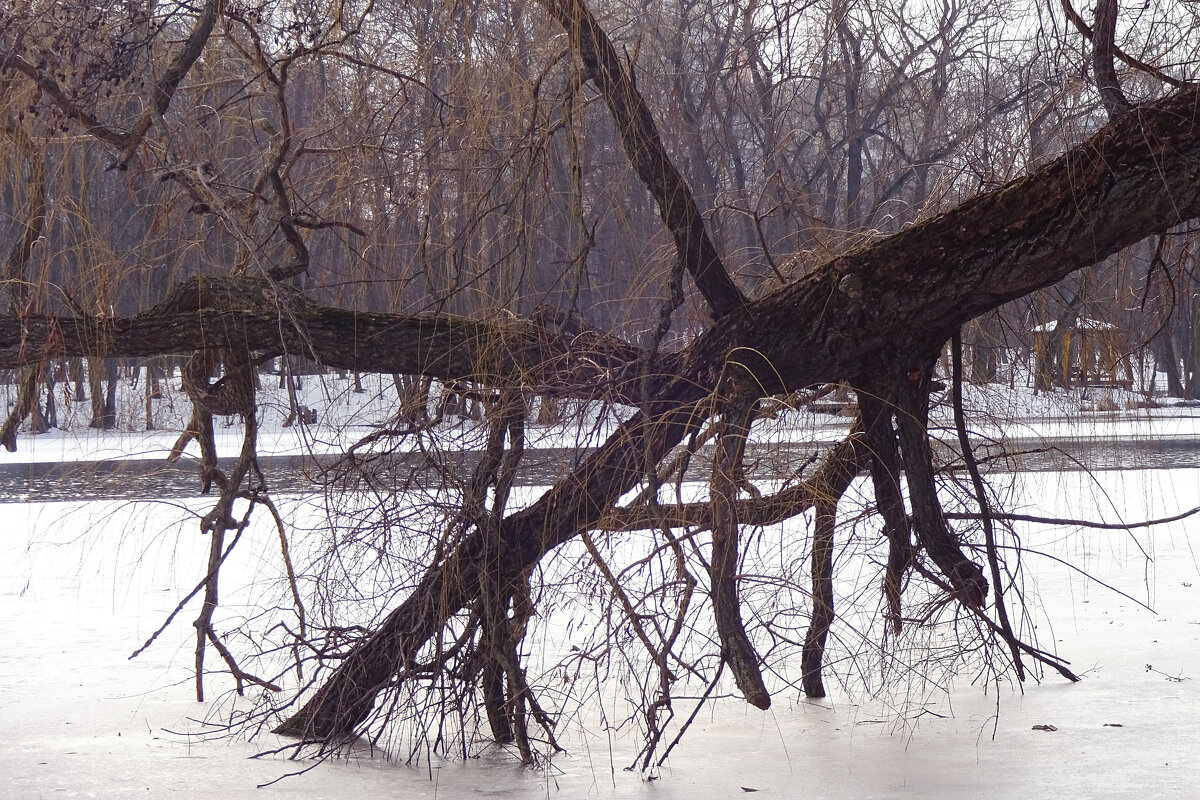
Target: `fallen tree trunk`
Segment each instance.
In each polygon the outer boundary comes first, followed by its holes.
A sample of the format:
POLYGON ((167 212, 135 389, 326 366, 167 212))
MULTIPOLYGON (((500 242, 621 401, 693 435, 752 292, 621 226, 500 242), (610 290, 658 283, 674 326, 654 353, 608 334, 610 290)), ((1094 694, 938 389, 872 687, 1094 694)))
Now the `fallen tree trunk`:
MULTIPOLYGON (((920 418, 922 397, 900 402, 912 375, 925 382, 930 359, 965 322, 1147 237, 1200 215, 1200 88, 1188 88, 1123 114, 1082 145, 1020 179, 902 232, 832 260, 763 298, 746 301, 726 274, 678 171, 672 168, 631 79, 583 4, 575 0, 546 0, 618 121, 629 158, 655 197, 685 267, 718 321, 682 351, 647 354, 610 336, 564 336, 530 321, 484 322, 454 317, 389 315, 318 306, 266 279, 197 279, 166 301, 134 317, 59 317, 21 313, 0 317, 0 368, 34 364, 57 356, 140 357, 205 349, 270 354, 298 353, 347 370, 419 375, 486 386, 610 398, 642 409, 588 460, 530 507, 498 521, 498 575, 520 575, 554 548, 623 514, 614 504, 709 414, 700 405, 726 380, 740 393, 762 396, 838 380, 880 388, 880 398, 920 418)), ((369 715, 377 694, 412 668, 421 649, 448 620, 480 596, 483 534, 473 530, 442 562, 431 566, 414 592, 371 637, 353 649, 323 687, 279 730, 324 739, 351 732, 369 715)), ((964 601, 977 606, 987 585, 964 564, 939 509, 925 505, 913 514, 918 539, 964 601)), ((936 505, 923 426, 901 424, 902 460, 921 487, 919 501, 936 505)), ((895 466, 873 470, 877 486, 897 487, 895 466)), ((901 503, 890 506, 896 535, 908 532, 901 503)), ((730 505, 740 525, 758 518, 737 501, 730 505)), ((789 514, 793 504, 755 506, 789 514)))
MULTIPOLYGON (((1125 247, 1200 214, 1200 88, 1189 88, 1133 110, 1051 163, 999 189, 978 196, 948 212, 824 264, 777 291, 727 313, 684 351, 659 355, 647 368, 662 384, 677 377, 696 382, 707 394, 729 356, 765 396, 825 382, 871 378, 919 368, 925 353, 937 350, 965 321, 1056 281, 1125 247)), ((556 337, 530 322, 489 323, 448 316, 410 316, 366 313, 281 300, 286 322, 281 324, 275 297, 253 297, 271 286, 244 277, 250 298, 239 305, 202 303, 192 311, 169 306, 126 318, 58 317, 37 314, 0 316, 0 369, 66 355, 147 356, 205 348, 306 353, 328 365, 371 372, 418 374, 504 385, 515 371, 537 384, 563 385, 611 377, 642 355, 636 348, 597 342, 595 349, 571 350, 569 336, 556 337), (576 353, 600 364, 572 373, 576 353)))
MULTIPOLYGON (((1200 89, 1188 89, 1124 115, 1088 141, 1026 177, 967 202, 952 211, 832 261, 766 297, 729 311, 683 352, 661 354, 647 367, 651 413, 639 415, 575 472, 533 506, 502 521, 507 567, 517 573, 584 529, 602 526, 617 499, 640 479, 646 459, 658 460, 702 418, 690 405, 711 393, 722 375, 766 395, 830 381, 868 379, 873 385, 904 382, 965 321, 1200 213, 1200 89)), ((58 318, 34 315, 0 317, 0 367, 14 367, 57 355, 149 356, 204 347, 306 353, 334 365, 356 370, 421 374, 504 385, 513 378, 495 364, 523 372, 542 384, 587 385, 589 375, 625 397, 615 376, 633 375, 639 354, 604 345, 605 363, 573 358, 570 344, 526 323, 494 325, 455 318, 368 314, 285 301, 287 325, 262 305, 279 299, 255 297, 243 305, 200 302, 196 311, 167 306, 129 318, 58 318)), ((352 653, 327 684, 283 729, 318 737, 347 732, 366 716, 376 695, 478 588, 471 561, 478 546, 470 537, 443 563, 433 567, 414 593, 371 638, 352 653)))
MULTIPOLYGON (((1093 263, 1125 246, 1200 213, 1200 90, 1193 89, 1141 108, 1106 127, 1095 137, 1029 176, 967 202, 948 213, 831 262, 770 295, 726 314, 683 353, 664 356, 656 371, 672 377, 658 381, 652 395, 663 410, 616 434, 597 454, 532 507, 505 520, 502 528, 513 572, 532 567, 553 548, 591 527, 599 527, 618 497, 638 480, 643 457, 655 463, 696 424, 685 405, 713 392, 719 377, 736 379, 763 394, 789 391, 820 382, 863 379, 875 386, 905 387, 926 377, 931 355, 967 320, 1093 263)), ((462 577, 478 545, 469 538, 446 564, 434 567, 408 601, 389 620, 328 682, 280 731, 321 739, 347 733, 366 716, 374 696, 402 664, 408 664, 443 622, 473 596, 474 587, 462 577)), ((978 567, 960 556, 939 515, 924 509, 918 519, 923 540, 966 603, 978 604, 987 588, 978 567)), ((928 461, 909 429, 907 466, 928 461)))
MULTIPOLYGON (((419 650, 450 618, 479 596, 488 533, 475 528, 441 564, 433 565, 410 595, 366 641, 354 648, 323 687, 296 713, 276 728, 276 732, 308 739, 330 739, 348 734, 369 715, 376 695, 415 664, 419 650)), ((669 449, 684 438, 697 416, 692 405, 672 402, 672 408, 650 418, 643 414, 636 415, 575 471, 528 508, 502 519, 497 536, 500 564, 488 565, 497 575, 516 576, 535 565, 546 553, 584 530, 642 477, 642 457, 660 461, 669 449)))

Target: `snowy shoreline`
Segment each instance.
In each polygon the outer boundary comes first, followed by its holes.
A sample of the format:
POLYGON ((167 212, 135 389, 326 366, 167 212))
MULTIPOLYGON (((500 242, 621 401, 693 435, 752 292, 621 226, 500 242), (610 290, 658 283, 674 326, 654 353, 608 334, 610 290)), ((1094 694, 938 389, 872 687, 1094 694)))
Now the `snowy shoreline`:
MULTIPOLYGON (((994 440, 1059 439, 1200 439, 1200 406, 1161 397, 1157 408, 1138 407, 1139 395, 1116 389, 1092 389, 1034 395, 1027 387, 964 386, 968 422, 973 435, 994 440)), ((364 436, 386 425, 397 403, 390 376, 363 376, 364 392, 354 393, 352 377, 309 376, 298 392, 299 403, 320 412, 317 425, 283 427, 289 407, 286 391, 272 385, 260 390, 258 452, 262 456, 337 455, 364 436)), ((21 429, 16 452, 0 454, 0 464, 152 459, 165 459, 185 426, 192 407, 176 386, 169 389, 162 400, 152 401, 155 430, 144 430, 144 401, 135 388, 120 384, 118 429, 106 431, 89 428, 86 403, 65 403, 60 414, 61 427, 37 436, 21 429)), ((849 430, 849 418, 798 410, 785 410, 775 418, 761 419, 751 430, 751 442, 800 441, 837 441, 849 430)), ((562 426, 528 426, 527 445, 532 448, 596 446, 612 431, 620 414, 582 408, 562 426)), ((221 456, 235 456, 241 447, 242 424, 234 418, 218 418, 215 443, 221 456)), ((478 422, 446 421, 437 428, 438 436, 467 448, 479 443, 478 422)), ((932 421, 947 430, 953 425, 947 407, 934 407, 932 421)), ((195 454, 194 443, 186 453, 195 454)))

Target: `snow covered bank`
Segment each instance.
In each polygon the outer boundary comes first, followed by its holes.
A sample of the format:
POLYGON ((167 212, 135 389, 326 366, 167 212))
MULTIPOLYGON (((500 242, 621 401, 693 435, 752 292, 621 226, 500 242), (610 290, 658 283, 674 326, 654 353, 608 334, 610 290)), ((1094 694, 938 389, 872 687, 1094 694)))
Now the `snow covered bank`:
MULTIPOLYGON (((1027 387, 995 385, 963 387, 972 432, 988 439, 1070 438, 1087 439, 1169 438, 1200 440, 1200 407, 1183 405, 1163 398, 1160 408, 1140 408, 1138 394, 1116 389, 1081 389, 1034 394, 1027 387)), ((287 392, 265 378, 259 397, 259 454, 263 456, 341 453, 362 437, 387 424, 397 406, 396 391, 390 376, 363 375, 361 392, 355 392, 353 376, 320 375, 304 377, 297 395, 298 403, 319 412, 317 425, 282 427, 290 412, 287 392)), ((0 464, 165 458, 191 415, 190 401, 168 380, 163 399, 151 401, 154 430, 145 430, 144 396, 125 382, 119 383, 118 429, 99 432, 88 427, 90 408, 86 403, 59 402, 59 427, 38 436, 22 430, 16 453, 0 453, 0 464)), ((598 406, 569 409, 567 424, 553 427, 530 425, 526 435, 529 448, 598 446, 628 409, 603 409, 598 406)), ((846 435, 850 419, 800 409, 782 411, 773 418, 759 420, 750 433, 753 442, 796 441, 834 442, 846 435)), ((449 420, 438 427, 438 436, 444 447, 479 447, 485 435, 477 422, 449 420)), ((241 446, 242 425, 236 418, 218 418, 216 436, 219 454, 235 457, 241 446)), ((934 425, 951 426, 949 409, 942 407, 933 409, 934 425)), ((0 387, 0 397, 7 390, 12 405, 14 387, 0 387)), ((195 443, 188 452, 195 455, 195 443)))

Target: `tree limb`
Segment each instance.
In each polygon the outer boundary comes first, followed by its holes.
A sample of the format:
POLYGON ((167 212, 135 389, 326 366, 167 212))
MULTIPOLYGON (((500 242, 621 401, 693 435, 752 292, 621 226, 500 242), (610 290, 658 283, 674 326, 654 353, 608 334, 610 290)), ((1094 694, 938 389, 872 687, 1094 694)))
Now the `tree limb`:
POLYGON ((704 225, 703 217, 690 189, 668 154, 644 99, 636 86, 629 68, 622 64, 611 42, 583 0, 539 0, 567 32, 573 48, 579 55, 590 78, 597 86, 617 123, 627 157, 658 204, 663 221, 674 238, 679 257, 705 299, 714 318, 720 318, 744 306, 747 301, 730 277, 704 225))
MULTIPOLYGON (((651 367, 660 386, 676 377, 694 386, 685 393, 693 400, 712 391, 726 359, 765 396, 820 383, 869 378, 883 371, 918 367, 913 356, 936 348, 966 321, 1200 213, 1200 88, 1193 87, 1134 109, 1079 146, 1027 176, 972 199, 946 213, 819 266, 787 286, 726 315, 681 353, 663 353, 651 367)), ((193 350, 199 338, 216 347, 272 349, 309 353, 327 364, 369 371, 478 378, 504 385, 516 373, 530 385, 563 385, 563 370, 598 379, 633 354, 604 348, 571 361, 572 349, 528 323, 496 324, 451 317, 407 317, 314 306, 278 314, 253 304, 245 310, 202 310, 183 315, 145 314, 126 319, 0 317, 0 368, 32 363, 44 348, 54 354, 152 355, 193 350)))
MULTIPOLYGON (((1114 56, 1130 66, 1151 75, 1166 84, 1174 88, 1182 88, 1195 85, 1196 83, 1176 78, 1158 68, 1126 53, 1114 45, 1112 52, 1114 56)), ((1095 34, 1093 30, 1079 14, 1069 0, 1061 0, 1061 5, 1066 17, 1089 42, 1093 41, 1095 34)))
MULTIPOLYGON (((735 500, 733 512, 742 525, 762 527, 777 524, 807 511, 832 494, 845 477, 852 478, 867 468, 871 455, 860 431, 856 432, 829 450, 817 468, 810 477, 776 493, 759 499, 747 498, 735 500)), ((596 525, 596 529, 611 532, 646 530, 658 527, 710 529, 713 523, 711 502, 695 502, 682 504, 659 504, 653 511, 642 505, 629 505, 616 508, 604 515, 596 525)))
POLYGON ((642 351, 611 336, 557 334, 534 322, 516 319, 481 321, 451 316, 415 316, 358 312, 313 304, 294 290, 259 279, 198 277, 185 284, 163 303, 133 317, 56 317, 49 315, 0 316, 0 368, 35 364, 47 357, 70 355, 143 357, 202 349, 303 354, 328 366, 353 370, 420 375, 575 396, 598 396, 610 390, 618 400, 624 400, 620 370, 636 362, 642 351))
POLYGON ((19 53, 0 53, 0 70, 11 68, 29 78, 65 116, 83 127, 91 136, 122 151, 114 166, 125 169, 156 117, 160 117, 166 112, 177 89, 203 51, 221 11, 223 0, 207 0, 188 38, 167 69, 150 90, 149 106, 142 111, 128 131, 108 125, 97 116, 76 103, 50 72, 31 62, 19 53))
POLYGON ((1095 12, 1096 24, 1092 36, 1093 48, 1092 67, 1097 88, 1110 118, 1116 118, 1130 109, 1131 105, 1121 88, 1113 62, 1115 47, 1115 31, 1118 12, 1117 0, 1098 0, 1095 12))
POLYGON ((735 395, 723 404, 721 428, 710 483, 710 503, 712 510, 712 552, 709 567, 713 608, 723 659, 729 667, 738 688, 750 704, 764 710, 770 707, 771 699, 762 677, 759 658, 750 641, 741 617, 737 579, 741 522, 737 516, 735 500, 739 490, 739 475, 755 399, 752 395, 735 395))

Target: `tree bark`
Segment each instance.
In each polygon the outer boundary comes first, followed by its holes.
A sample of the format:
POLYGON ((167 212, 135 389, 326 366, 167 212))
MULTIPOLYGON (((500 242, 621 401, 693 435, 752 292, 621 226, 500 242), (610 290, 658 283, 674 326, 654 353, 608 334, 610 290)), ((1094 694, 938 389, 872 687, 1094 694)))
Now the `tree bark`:
POLYGON ((742 462, 752 409, 756 398, 748 394, 728 400, 723 411, 722 431, 718 440, 710 485, 712 512, 712 552, 710 562, 711 595, 722 656, 747 702, 763 710, 770 707, 771 699, 762 677, 759 658, 750 641, 741 617, 738 583, 740 521, 736 515, 736 500, 741 482, 742 462))
POLYGON ((834 550, 837 506, 842 496, 860 470, 863 456, 861 415, 849 438, 832 451, 822 468, 812 481, 815 513, 811 559, 812 613, 801 656, 802 686, 807 697, 817 698, 826 697, 822 674, 825 649, 829 631, 835 618, 833 583, 834 550))
POLYGON ((1093 33, 1093 54, 1092 63, 1095 82, 1105 108, 1111 118, 1115 118, 1129 110, 1131 105, 1121 88, 1114 65, 1115 31, 1118 13, 1117 0, 1098 0, 1095 11, 1096 22, 1093 33))

